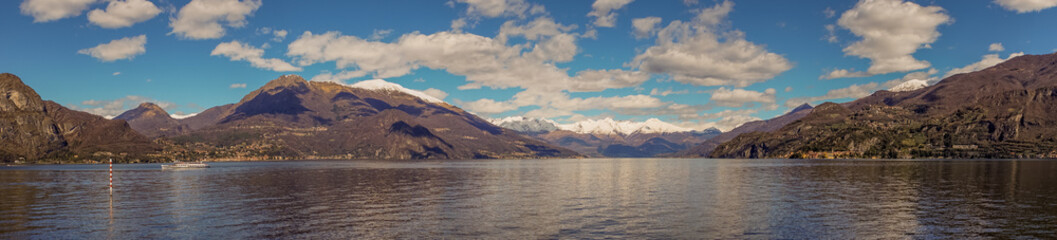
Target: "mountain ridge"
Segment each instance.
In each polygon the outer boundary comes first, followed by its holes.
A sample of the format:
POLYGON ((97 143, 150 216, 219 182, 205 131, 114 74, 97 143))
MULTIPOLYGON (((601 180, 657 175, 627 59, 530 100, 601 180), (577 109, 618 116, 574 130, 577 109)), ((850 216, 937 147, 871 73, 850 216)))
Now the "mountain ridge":
POLYGON ((769 134, 744 134, 718 147, 710 156, 728 158, 876 158, 994 158, 1057 157, 1057 105, 1057 53, 1042 55, 1024 55, 976 72, 953 75, 932 86, 908 92, 879 91, 869 96, 843 104, 822 104, 808 115, 769 134))

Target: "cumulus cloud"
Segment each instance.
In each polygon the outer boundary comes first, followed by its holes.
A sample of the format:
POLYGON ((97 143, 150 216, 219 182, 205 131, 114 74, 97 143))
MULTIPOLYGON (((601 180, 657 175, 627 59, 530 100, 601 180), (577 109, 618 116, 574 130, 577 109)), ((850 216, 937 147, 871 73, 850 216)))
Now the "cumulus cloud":
POLYGON ((134 108, 140 104, 146 102, 151 102, 168 111, 179 106, 171 102, 159 101, 147 97, 141 96, 130 95, 122 98, 109 100, 96 100, 94 99, 83 101, 78 105, 71 105, 71 109, 82 111, 101 116, 110 119, 130 109, 134 108))
POLYGON ((843 49, 845 54, 870 59, 872 63, 865 73, 872 75, 908 71, 927 68, 931 65, 928 61, 914 59, 912 54, 921 48, 929 48, 931 43, 937 40, 940 34, 936 27, 951 21, 950 17, 944 13, 944 9, 938 6, 932 6, 924 7, 913 2, 898 0, 861 0, 851 9, 843 13, 838 21, 838 25, 848 30, 862 39, 843 49))
POLYGON ((508 21, 502 24, 496 37, 492 38, 454 30, 427 34, 416 32, 405 34, 389 42, 376 41, 334 32, 318 34, 306 32, 288 45, 287 52, 301 66, 333 62, 340 73, 335 74, 327 72, 313 77, 313 81, 337 81, 369 75, 376 78, 392 78, 406 75, 417 69, 425 67, 465 77, 467 83, 457 88, 461 90, 486 87, 495 89, 516 88, 524 89, 508 100, 482 99, 471 101, 453 100, 456 104, 470 111, 482 114, 495 114, 531 106, 539 108, 532 111, 533 116, 553 115, 557 114, 570 115, 577 111, 597 109, 621 109, 641 107, 655 107, 664 104, 658 99, 644 95, 597 98, 575 98, 568 95, 572 92, 589 92, 615 88, 634 87, 648 80, 651 75, 641 71, 618 69, 585 69, 570 75, 567 68, 560 68, 555 64, 571 61, 579 50, 576 42, 581 35, 572 32, 578 26, 561 24, 548 17, 538 17, 530 21, 508 21))
POLYGON ((650 95, 654 95, 665 96, 676 94, 688 94, 689 90, 688 89, 678 90, 669 89, 665 90, 661 90, 656 88, 652 88, 650 92, 650 95))
POLYGON ((879 84, 873 82, 863 84, 854 84, 848 87, 844 88, 829 90, 826 95, 821 96, 811 97, 793 98, 786 101, 785 106, 790 107, 795 107, 806 103, 810 103, 818 101, 839 99, 850 98, 855 99, 868 96, 879 89, 879 84))
POLYGON ((272 37, 271 41, 278 42, 282 42, 288 34, 288 30, 279 29, 275 29, 268 27, 257 28, 257 34, 260 35, 271 35, 272 37))
POLYGON ((616 69, 612 70, 586 70, 578 72, 573 81, 571 81, 568 90, 579 92, 593 92, 613 88, 621 88, 637 86, 646 81, 650 78, 649 74, 636 71, 628 71, 616 69))
POLYGON ((526 13, 535 8, 532 4, 527 3, 523 0, 458 0, 458 2, 467 4, 466 13, 471 16, 497 17, 505 15, 524 17, 526 13))
POLYGON ((215 49, 211 52, 211 56, 215 56, 219 55, 228 57, 231 61, 245 61, 250 62, 252 66, 259 68, 278 72, 295 71, 301 71, 302 69, 280 59, 274 58, 263 58, 264 50, 238 41, 231 41, 218 44, 215 49))
POLYGON ((245 83, 234 83, 229 86, 229 88, 235 89, 236 88, 246 88, 247 86, 247 84, 245 83))
POLYGON ((1024 55, 1024 52, 1018 52, 1016 53, 1012 53, 1006 57, 1008 58, 1003 59, 997 54, 990 54, 984 55, 980 61, 976 62, 960 68, 955 68, 949 71, 945 74, 943 78, 946 78, 957 74, 974 72, 988 68, 1013 58, 1024 55))
POLYGON ((745 40, 744 33, 737 31, 721 32, 721 25, 735 5, 728 0, 711 8, 703 9, 691 22, 674 21, 658 32, 657 43, 635 57, 630 65, 634 66, 645 72, 669 74, 676 81, 690 84, 707 86, 730 85, 741 87, 768 80, 792 68, 792 64, 782 56, 768 51, 764 47, 745 40))
POLYGON ((372 33, 368 38, 368 39, 378 41, 376 40, 380 40, 384 38, 393 32, 393 30, 391 29, 384 29, 378 30, 380 29, 374 29, 372 33))
POLYGON ((466 102, 456 101, 457 104, 461 105, 461 107, 469 111, 479 114, 495 114, 515 110, 519 107, 514 104, 509 102, 496 101, 491 99, 482 99, 470 102, 466 102))
POLYGON ((828 24, 824 26, 827 32, 824 38, 830 43, 835 43, 839 42, 839 40, 836 34, 836 26, 832 24, 828 24))
POLYGON ((342 71, 338 73, 324 72, 313 77, 309 80, 312 81, 330 82, 345 83, 347 79, 362 77, 367 75, 367 72, 363 71, 359 71, 353 70, 355 71, 342 71))
POLYGON ((594 17, 595 21, 593 22, 594 26, 603 27, 614 27, 617 14, 612 11, 622 8, 634 0, 596 0, 592 5, 592 11, 586 16, 594 17))
POLYGON ((449 94, 441 90, 433 88, 428 88, 428 89, 421 91, 424 93, 428 95, 442 100, 446 98, 449 94))
POLYGON ((662 19, 659 17, 648 17, 644 18, 637 18, 632 20, 633 32, 636 38, 639 39, 647 38, 656 33, 656 27, 661 23, 662 19))
POLYGON ((31 16, 34 18, 34 22, 47 22, 80 15, 85 10, 89 7, 89 5, 96 2, 96 0, 25 0, 20 5, 21 14, 31 16))
POLYGON ((845 78, 864 77, 868 77, 872 75, 866 72, 856 71, 854 69, 850 70, 846 69, 835 69, 826 74, 819 77, 819 79, 828 79, 845 78))
POLYGON ((262 4, 260 0, 193 0, 181 8, 175 18, 171 19, 170 26, 173 29, 171 33, 186 39, 214 39, 219 38, 225 35, 225 28, 221 24, 221 20, 229 27, 242 27, 247 23, 246 17, 253 14, 262 4))
POLYGON ((109 2, 105 9, 96 9, 89 12, 87 16, 89 22, 103 28, 119 28, 128 27, 140 22, 146 21, 154 17, 162 11, 151 2, 146 0, 117 0, 109 2))
POLYGON ((1011 11, 1015 11, 1018 13, 1036 12, 1057 6, 1057 0, 994 0, 994 2, 998 4, 1004 8, 1011 11))
POLYGON ((116 76, 121 74, 121 72, 115 72, 111 75, 114 76, 116 76))
POLYGON ((132 59, 134 56, 142 54, 146 51, 145 46, 147 39, 145 35, 141 35, 134 37, 129 37, 113 40, 107 43, 101 44, 91 48, 83 49, 79 50, 78 53, 87 55, 105 62, 109 62, 124 59, 132 59))
POLYGON ((990 43, 988 50, 994 52, 1000 52, 1005 50, 1004 45, 1003 47, 1002 43, 992 43, 991 45, 990 43))
POLYGON ((684 116, 680 116, 679 119, 684 121, 676 124, 685 127, 695 129, 701 129, 716 128, 722 131, 729 131, 747 122, 762 120, 761 119, 749 115, 759 112, 754 109, 742 109, 734 110, 728 109, 722 111, 710 113, 697 114, 684 116))
POLYGON ((763 92, 754 91, 742 89, 728 89, 724 87, 720 87, 712 92, 710 100, 720 106, 733 107, 741 107, 749 103, 775 103, 775 98, 776 90, 772 88, 767 89, 763 92))

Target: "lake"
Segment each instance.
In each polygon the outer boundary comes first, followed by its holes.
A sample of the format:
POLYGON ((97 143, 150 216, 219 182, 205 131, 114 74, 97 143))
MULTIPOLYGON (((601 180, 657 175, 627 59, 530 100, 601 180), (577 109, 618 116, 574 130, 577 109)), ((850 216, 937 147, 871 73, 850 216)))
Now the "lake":
POLYGON ((424 239, 447 238, 732 238, 982 238, 1057 237, 1057 162, 1025 160, 739 160, 691 159, 557 159, 551 160, 385 161, 211 162, 212 168, 192 170, 161 170, 158 164, 115 165, 115 188, 112 198, 107 191, 107 165, 63 165, 0 167, 0 239, 133 238, 204 238, 209 239, 260 238, 405 238, 424 239))

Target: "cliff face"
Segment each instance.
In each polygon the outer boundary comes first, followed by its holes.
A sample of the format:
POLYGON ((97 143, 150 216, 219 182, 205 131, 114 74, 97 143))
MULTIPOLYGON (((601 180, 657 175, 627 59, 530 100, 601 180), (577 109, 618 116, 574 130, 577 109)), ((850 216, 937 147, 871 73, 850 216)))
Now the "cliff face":
POLYGON ((27 86, 16 75, 4 73, 0 76, 0 143, 0 158, 5 162, 11 162, 19 159, 33 161, 67 145, 57 127, 45 110, 44 103, 36 92, 27 86))
POLYGON ((786 126, 772 134, 744 134, 717 148, 710 156, 717 157, 750 158, 765 157, 912 158, 949 157, 978 158, 1016 158, 1057 157, 1057 91, 1057 54, 1021 56, 984 70, 950 77, 933 86, 909 92, 895 92, 881 91, 865 98, 841 105, 827 104, 821 105, 803 118, 786 126))
POLYGON ((43 101, 35 91, 26 85, 15 75, 5 73, 0 75, 0 116, 0 161, 5 162, 23 161, 32 162, 43 160, 62 162, 111 157, 118 161, 151 160, 149 154, 157 152, 160 148, 145 137, 135 132, 123 120, 110 120, 84 112, 71 110, 51 101, 43 101))

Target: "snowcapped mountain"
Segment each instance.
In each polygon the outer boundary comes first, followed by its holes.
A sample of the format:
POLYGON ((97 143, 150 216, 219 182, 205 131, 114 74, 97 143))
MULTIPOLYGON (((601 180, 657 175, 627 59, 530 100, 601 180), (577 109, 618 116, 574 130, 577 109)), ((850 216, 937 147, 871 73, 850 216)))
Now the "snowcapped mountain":
POLYGON ((524 133, 544 133, 558 130, 557 123, 551 120, 545 119, 530 118, 518 116, 510 117, 496 119, 488 119, 492 124, 509 129, 524 133))
MULTIPOLYGON (((644 134, 659 133, 691 132, 695 130, 678 126, 653 118, 649 119, 643 122, 623 121, 619 121, 608 118, 593 120, 585 120, 569 124, 560 124, 552 120, 546 119, 531 118, 518 116, 493 119, 489 120, 492 124, 525 133, 544 133, 559 130, 563 130, 583 134, 620 135, 624 136, 636 133, 644 134)), ((705 131, 711 131, 714 129, 704 130, 705 131)))
POLYGON ((887 90, 889 91, 894 92, 903 92, 912 91, 927 87, 929 86, 928 82, 924 80, 914 79, 906 81, 887 90))
POLYGON ((444 101, 435 97, 428 95, 423 92, 406 88, 398 84, 386 81, 382 79, 375 79, 371 80, 361 81, 347 86, 354 88, 358 88, 367 90, 382 91, 391 91, 402 92, 419 98, 427 102, 436 103, 444 103, 444 101))
POLYGON ((643 122, 621 121, 617 121, 609 118, 594 120, 586 120, 570 124, 563 124, 558 126, 561 130, 566 130, 578 133, 591 134, 618 135, 630 135, 634 133, 663 133, 686 132, 694 131, 691 129, 681 127, 653 118, 643 122))

